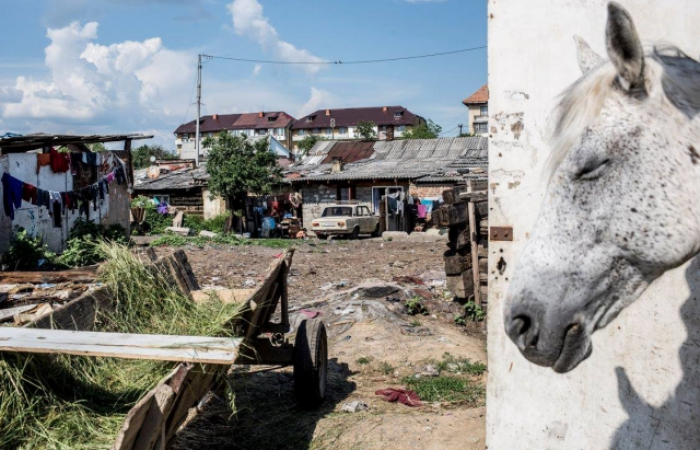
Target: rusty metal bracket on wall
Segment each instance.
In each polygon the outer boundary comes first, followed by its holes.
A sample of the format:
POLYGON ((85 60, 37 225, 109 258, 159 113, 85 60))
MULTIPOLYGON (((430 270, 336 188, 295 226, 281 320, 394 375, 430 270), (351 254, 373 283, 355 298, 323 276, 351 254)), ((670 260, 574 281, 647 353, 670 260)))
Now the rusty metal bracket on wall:
POLYGON ((490 227, 489 241, 513 241, 513 227, 490 227))

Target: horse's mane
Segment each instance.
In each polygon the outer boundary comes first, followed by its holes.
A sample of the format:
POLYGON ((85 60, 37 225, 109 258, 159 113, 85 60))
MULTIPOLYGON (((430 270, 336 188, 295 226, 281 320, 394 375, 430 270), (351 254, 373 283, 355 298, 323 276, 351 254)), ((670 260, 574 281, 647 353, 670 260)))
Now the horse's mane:
MULTIPOLYGON (((555 124, 551 137, 552 150, 547 165, 547 173, 551 176, 572 147, 599 114, 607 97, 616 92, 615 85, 617 72, 612 63, 607 61, 584 75, 560 95, 555 117, 555 124)), ((645 83, 646 91, 650 96, 662 92, 665 100, 692 118, 700 111, 700 63, 684 54, 678 47, 667 45, 653 47, 646 55, 645 83)))

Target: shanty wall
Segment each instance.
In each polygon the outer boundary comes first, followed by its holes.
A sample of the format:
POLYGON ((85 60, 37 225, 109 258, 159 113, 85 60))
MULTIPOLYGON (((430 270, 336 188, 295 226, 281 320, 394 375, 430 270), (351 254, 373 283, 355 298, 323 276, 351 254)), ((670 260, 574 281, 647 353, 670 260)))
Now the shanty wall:
MULTIPOLYGON (((302 199, 302 206, 304 226, 310 229, 311 225, 311 220, 321 217, 324 208, 338 203, 337 196, 337 187, 329 185, 305 185, 301 187, 302 199)), ((372 187, 368 186, 355 186, 355 199, 358 205, 366 206, 371 210, 373 209, 372 202, 372 187)))
MULTIPOLYGON (((599 54, 605 55, 606 1, 489 0, 489 9, 490 167, 490 226, 513 226, 515 242, 489 242, 489 374, 487 400, 487 445, 489 450, 596 449, 697 450, 700 446, 700 267, 699 258, 667 274, 655 282, 639 300, 624 311, 611 325, 595 334, 593 355, 570 374, 560 375, 527 362, 506 337, 501 316, 504 297, 519 256, 527 240, 542 201, 546 180, 540 175, 550 150, 544 140, 555 97, 580 76, 573 33, 584 37, 599 54), (495 268, 501 256, 508 266, 502 276, 495 268)), ((700 2, 693 0, 654 2, 646 0, 625 0, 623 5, 631 11, 643 42, 666 41, 680 46, 683 51, 694 57, 700 56, 700 2)))
MULTIPOLYGON (((62 228, 54 228, 53 219, 45 207, 37 207, 23 201, 20 209, 16 209, 14 221, 9 219, 0 206, 0 253, 7 251, 9 247, 13 230, 17 227, 22 227, 34 235, 42 236, 52 252, 60 252, 64 250, 71 228, 79 216, 78 211, 72 213, 68 210, 62 216, 62 228)), ((73 189, 73 182, 71 173, 54 173, 49 165, 41 167, 38 175, 36 171, 36 153, 14 153, 0 156, 0 173, 7 172, 15 178, 43 189, 63 192, 73 189)), ((90 220, 106 225, 121 224, 128 232, 130 223, 129 195, 126 183, 119 186, 113 181, 109 186, 109 194, 98 206, 97 212, 90 208, 90 220)), ((4 195, 0 183, 0 198, 4 195)))

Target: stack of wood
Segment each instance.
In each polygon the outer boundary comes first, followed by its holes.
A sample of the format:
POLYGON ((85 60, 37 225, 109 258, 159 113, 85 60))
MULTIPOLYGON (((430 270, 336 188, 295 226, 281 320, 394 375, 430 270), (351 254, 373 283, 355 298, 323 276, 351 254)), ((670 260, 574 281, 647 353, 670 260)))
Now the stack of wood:
POLYGON ((466 185, 459 185, 443 192, 444 205, 432 212, 432 222, 435 227, 449 227, 449 237, 448 248, 444 254, 444 262, 447 279, 447 287, 458 299, 473 300, 477 305, 485 307, 488 293, 487 281, 488 277, 487 268, 488 223, 487 183, 483 181, 468 181, 466 185))

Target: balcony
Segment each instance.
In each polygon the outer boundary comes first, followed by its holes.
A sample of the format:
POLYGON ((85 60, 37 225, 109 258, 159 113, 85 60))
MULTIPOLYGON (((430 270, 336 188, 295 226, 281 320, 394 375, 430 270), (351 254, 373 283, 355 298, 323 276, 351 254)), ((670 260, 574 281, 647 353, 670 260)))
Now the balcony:
POLYGON ((489 118, 489 116, 487 115, 476 115, 474 118, 474 123, 487 123, 489 118))

